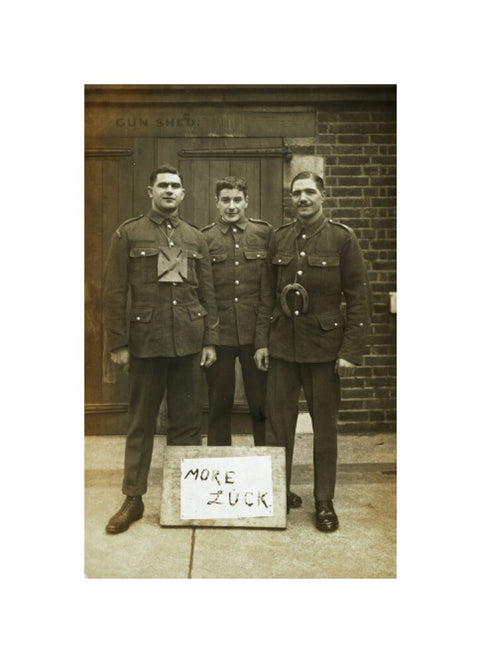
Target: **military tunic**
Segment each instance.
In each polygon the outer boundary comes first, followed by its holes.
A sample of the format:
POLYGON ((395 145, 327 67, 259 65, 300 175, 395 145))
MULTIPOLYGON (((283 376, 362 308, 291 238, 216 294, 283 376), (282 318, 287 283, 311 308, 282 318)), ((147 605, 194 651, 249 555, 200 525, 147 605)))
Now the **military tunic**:
POLYGON ((269 355, 292 362, 305 363, 333 361, 340 357, 357 364, 361 363, 369 326, 369 288, 364 260, 356 237, 351 229, 342 224, 336 223, 323 217, 314 229, 306 229, 297 221, 278 228, 269 247, 267 271, 263 281, 263 303, 257 326, 257 347, 269 346, 269 355), (301 284, 308 294, 308 310, 303 313, 303 297, 292 290, 287 294, 282 308, 282 291, 285 286, 294 283, 301 284), (341 310, 342 293, 346 303, 346 314, 341 310), (291 315, 286 315, 284 307, 290 309, 291 315))
POLYGON ((218 313, 220 322, 219 327, 220 336, 219 344, 228 346, 252 344, 254 340, 256 318, 260 297, 260 281, 263 267, 267 253, 267 247, 273 235, 273 227, 265 221, 253 219, 245 219, 235 223, 217 222, 203 228, 202 232, 207 242, 210 254, 218 313))
POLYGON ((333 499, 336 475, 337 445, 337 418, 340 399, 340 382, 335 370, 336 358, 342 358, 358 365, 361 361, 369 327, 370 292, 365 265, 357 239, 350 228, 322 217, 314 227, 305 227, 298 220, 279 228, 270 244, 262 282, 262 302, 259 310, 256 341, 257 347, 268 347, 270 358, 267 387, 266 416, 266 444, 286 447, 287 489, 290 488, 294 443, 300 391, 303 387, 313 425, 314 437, 314 496, 316 501, 333 499), (345 313, 342 309, 343 298, 346 304, 345 313))
POLYGON ((114 233, 106 266, 104 293, 104 309, 107 349, 111 351, 129 345, 130 353, 141 358, 157 356, 170 357, 187 355, 199 352, 203 346, 218 344, 218 321, 207 245, 200 231, 178 218, 165 218, 152 209, 146 215, 127 221, 114 233), (182 282, 159 282, 157 272, 160 247, 167 247, 170 243, 181 248, 186 257, 188 265, 187 279, 182 282), (127 302, 129 289, 131 296, 131 307, 128 313, 127 302))
POLYGON ((217 349, 217 362, 206 373, 209 389, 209 420, 208 445, 231 445, 231 420, 235 386, 235 363, 237 356, 241 366, 245 393, 249 407, 255 445, 265 445, 265 407, 266 375, 257 369, 253 359, 256 319, 260 298, 260 284, 268 246, 273 234, 273 228, 265 221, 246 218, 231 224, 220 220, 202 229, 209 248, 213 274, 216 302, 220 321, 219 326, 220 337, 217 349))

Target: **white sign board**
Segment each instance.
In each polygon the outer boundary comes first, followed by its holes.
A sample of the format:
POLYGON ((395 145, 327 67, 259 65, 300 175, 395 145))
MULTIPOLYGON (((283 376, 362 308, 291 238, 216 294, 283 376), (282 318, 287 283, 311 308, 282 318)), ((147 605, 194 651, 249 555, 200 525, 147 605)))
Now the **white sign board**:
POLYGON ((163 460, 163 473, 160 521, 161 526, 234 527, 244 528, 286 528, 286 500, 285 451, 284 447, 184 446, 166 445, 163 460))
POLYGON ((181 520, 221 519, 263 517, 274 517, 273 503, 272 461, 270 456, 246 457, 213 457, 183 458, 181 464, 181 520))

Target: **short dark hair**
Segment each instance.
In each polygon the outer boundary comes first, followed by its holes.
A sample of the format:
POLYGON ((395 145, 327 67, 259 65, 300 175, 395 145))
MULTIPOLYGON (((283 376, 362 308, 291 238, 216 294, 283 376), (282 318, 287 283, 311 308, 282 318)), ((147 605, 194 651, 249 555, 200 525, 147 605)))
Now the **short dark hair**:
POLYGON ((325 188, 323 179, 316 173, 312 171, 302 171, 295 176, 292 180, 290 190, 293 190, 293 185, 297 180, 302 179, 312 179, 315 183, 319 191, 323 192, 325 188))
POLYGON ((217 198, 221 190, 226 189, 237 189, 244 193, 245 198, 247 195, 247 183, 245 179, 241 177, 228 176, 220 179, 216 181, 215 188, 215 194, 217 198))
POLYGON ((177 175, 180 179, 183 188, 183 180, 182 176, 177 168, 168 164, 163 164, 153 171, 150 176, 150 185, 152 186, 156 179, 158 174, 168 173, 177 175))

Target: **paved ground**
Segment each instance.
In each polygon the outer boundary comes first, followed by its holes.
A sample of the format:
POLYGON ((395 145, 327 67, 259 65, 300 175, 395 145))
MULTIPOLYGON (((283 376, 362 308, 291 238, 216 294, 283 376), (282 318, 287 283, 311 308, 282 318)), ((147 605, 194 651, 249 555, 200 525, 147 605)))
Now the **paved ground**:
MULTIPOLYGON (((302 496, 304 503, 301 509, 289 511, 286 530, 185 527, 159 527, 159 515, 161 499, 162 465, 165 437, 156 438, 143 519, 133 524, 127 532, 114 536, 105 534, 105 524, 122 502, 121 486, 124 444, 124 437, 86 437, 85 445, 85 575, 92 578, 396 578, 396 456, 394 435, 354 436, 340 436, 338 472, 335 506, 340 522, 340 529, 332 534, 321 534, 314 526, 312 435, 307 431, 297 435, 291 488, 302 496)), ((251 446, 250 436, 234 437, 233 445, 251 446)))

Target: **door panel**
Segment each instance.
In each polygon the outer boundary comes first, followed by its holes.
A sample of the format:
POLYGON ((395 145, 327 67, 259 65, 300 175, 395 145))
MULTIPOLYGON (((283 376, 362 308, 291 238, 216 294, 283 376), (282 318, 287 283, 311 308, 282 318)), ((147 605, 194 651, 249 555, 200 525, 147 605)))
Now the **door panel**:
POLYGON ((216 179, 226 176, 243 176, 248 183, 249 201, 247 215, 269 221, 275 228, 282 224, 283 214, 283 193, 282 189, 283 163, 281 156, 270 158, 261 158, 262 149, 281 148, 283 144, 282 138, 208 138, 184 139, 159 139, 157 145, 157 164, 168 162, 178 167, 184 179, 186 194, 180 213, 184 219, 201 228, 218 217, 214 199, 216 179), (259 151, 256 158, 250 155, 229 157, 228 152, 243 149, 259 151), (217 150, 228 150, 226 158, 218 158, 217 150), (188 156, 181 156, 182 151, 187 151, 188 156), (198 151, 198 156, 191 156, 194 151, 198 151), (213 153, 212 157, 208 156, 209 150, 213 153))
MULTIPOLYGON (((102 289, 103 274, 111 237, 118 226, 126 219, 146 211, 151 206, 146 191, 150 174, 154 168, 163 163, 170 163, 180 169, 185 182, 186 196, 180 211, 181 217, 201 228, 219 217, 215 202, 215 180, 231 174, 247 179, 249 196, 248 216, 266 220, 276 227, 281 225, 283 216, 283 161, 281 157, 261 158, 262 150, 282 147, 282 138, 200 138, 110 137, 95 139, 95 144, 87 146, 85 172, 85 376, 86 434, 125 434, 128 393, 128 379, 125 372, 117 370, 117 380, 111 384, 104 380, 103 357, 102 289), (218 150, 243 149, 256 151, 254 156, 248 152, 242 155, 218 156, 218 150), (188 150, 188 156, 180 156, 181 150, 188 150), (216 151, 210 158, 208 151, 216 151)), ((240 371, 237 365, 235 403, 234 412, 242 413, 248 410, 240 371)), ((233 429, 237 432, 249 432, 250 426, 248 418, 233 416, 233 429)), ((158 432, 164 432, 165 413, 160 410, 158 432)), ((204 410, 207 410, 206 389, 204 395, 204 410)))
POLYGON ((115 230, 123 221, 132 216, 133 186, 133 156, 130 150, 119 150, 119 156, 112 155, 112 149, 104 145, 88 150, 85 162, 85 397, 87 417, 86 422, 86 434, 116 433, 115 422, 112 430, 101 418, 109 413, 117 420, 119 410, 124 410, 127 399, 127 375, 119 370, 116 383, 107 383, 104 379, 103 327, 102 312, 102 291, 103 275, 111 238, 115 230))

